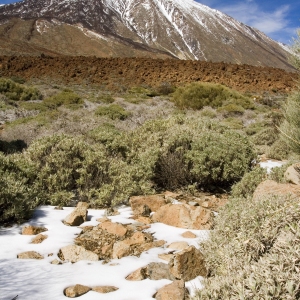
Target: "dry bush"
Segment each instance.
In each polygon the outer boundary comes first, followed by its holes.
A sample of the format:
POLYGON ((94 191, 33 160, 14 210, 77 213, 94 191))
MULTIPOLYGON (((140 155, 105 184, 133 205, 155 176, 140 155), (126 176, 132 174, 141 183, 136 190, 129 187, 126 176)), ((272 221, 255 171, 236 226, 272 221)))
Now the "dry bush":
POLYGON ((200 291, 194 299, 237 300, 243 299, 248 300, 274 299, 283 300, 292 300, 300 298, 299 272, 300 268, 300 212, 299 199, 287 196, 280 196, 276 197, 264 197, 256 200, 241 198, 232 198, 218 216, 209 240, 202 245, 206 261, 206 265, 209 271, 209 276, 204 282, 204 289, 200 291))

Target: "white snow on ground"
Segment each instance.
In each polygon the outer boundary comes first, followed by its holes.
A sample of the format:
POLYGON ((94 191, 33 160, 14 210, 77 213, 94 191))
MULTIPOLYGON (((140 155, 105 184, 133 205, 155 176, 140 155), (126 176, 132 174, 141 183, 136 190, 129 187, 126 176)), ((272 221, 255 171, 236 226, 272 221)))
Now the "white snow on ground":
MULTIPOLYGON (((56 210, 51 206, 42 206, 37 209, 32 220, 21 226, 15 226, 11 228, 0 228, 0 300, 10 300, 17 295, 19 300, 31 300, 35 299, 52 300, 58 300, 69 299, 63 295, 63 291, 66 287, 77 284, 82 284, 90 287, 106 285, 110 285, 120 288, 116 292, 101 294, 91 291, 79 298, 83 300, 91 300, 95 299, 112 300, 150 300, 158 289, 172 281, 166 280, 125 281, 125 277, 137 269, 146 265, 151 262, 166 262, 158 258, 158 254, 168 252, 167 245, 176 241, 185 241, 192 245, 199 247, 198 243, 208 238, 209 231, 205 230, 190 230, 198 236, 194 239, 185 239, 181 235, 186 229, 177 228, 159 223, 152 224, 148 231, 154 233, 155 239, 164 239, 168 243, 163 247, 151 249, 145 252, 139 257, 130 256, 125 258, 112 260, 107 265, 101 262, 81 261, 74 264, 68 263, 61 265, 53 265, 49 263, 57 257, 58 250, 64 246, 73 244, 73 240, 80 232, 81 228, 65 226, 61 221, 74 209, 69 207, 62 210, 56 210), (47 239, 40 244, 30 244, 33 236, 20 235, 21 229, 26 224, 44 226, 49 230, 43 234, 49 235, 47 239), (44 260, 21 260, 16 258, 17 254, 26 251, 36 251, 44 256, 44 260), (47 255, 53 252, 53 256, 47 255)), ((123 207, 119 209, 120 215, 109 217, 112 221, 126 224, 136 222, 130 218, 132 214, 131 208, 123 207)), ((89 210, 89 221, 80 226, 97 225, 97 219, 105 215, 105 210, 89 210)), ((195 288, 201 288, 201 276, 185 284, 193 295, 195 288)))
POLYGON ((282 161, 267 160, 266 162, 260 162, 259 164, 262 168, 266 168, 267 169, 267 173, 270 173, 272 169, 272 168, 279 167, 280 167, 286 163, 282 161))

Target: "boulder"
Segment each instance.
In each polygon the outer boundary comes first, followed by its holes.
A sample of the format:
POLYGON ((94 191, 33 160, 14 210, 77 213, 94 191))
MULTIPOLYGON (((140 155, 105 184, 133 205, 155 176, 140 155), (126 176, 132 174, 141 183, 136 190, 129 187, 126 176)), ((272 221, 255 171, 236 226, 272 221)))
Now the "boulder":
POLYGON ((149 263, 145 268, 145 272, 146 278, 148 278, 152 280, 157 280, 166 279, 173 280, 175 279, 169 271, 169 267, 168 264, 162 263, 156 263, 152 262, 154 263, 149 263))
POLYGON ((126 277, 126 280, 131 281, 140 281, 146 279, 146 268, 142 267, 144 268, 140 268, 136 270, 130 274, 126 277))
POLYGON ((51 261, 51 264, 56 265, 60 265, 63 263, 57 259, 53 259, 55 260, 51 261))
POLYGON ((189 247, 185 249, 180 252, 174 254, 174 255, 169 262, 169 268, 171 275, 178 279, 182 279, 185 281, 189 281, 199 276, 207 276, 207 271, 205 267, 204 258, 202 253, 197 249, 193 246, 189 246, 189 247))
POLYGON ((145 224, 151 224, 151 218, 142 216, 136 216, 138 217, 134 217, 133 219, 140 223, 145 224))
POLYGON ((180 242, 174 242, 169 245, 168 244, 168 248, 170 248, 176 250, 182 250, 187 248, 188 246, 189 248, 189 244, 186 242, 182 241, 180 242))
POLYGON ((158 256, 159 258, 168 262, 172 259, 170 258, 173 258, 174 254, 168 253, 164 253, 162 254, 158 254, 158 256))
POLYGON ((172 283, 165 286, 158 290, 158 291, 153 297, 158 300, 187 300, 189 295, 188 291, 185 287, 184 281, 182 280, 177 280, 172 283))
POLYGON ((98 287, 93 287, 92 290, 93 291, 100 293, 110 293, 118 290, 118 288, 113 286, 96 286, 98 287))
POLYGON ((65 218, 63 222, 65 225, 72 226, 79 226, 87 220, 87 216, 88 210, 87 212, 88 207, 88 203, 84 202, 80 202, 76 205, 78 206, 65 218))
POLYGON ((81 260, 97 261, 99 260, 98 255, 92 252, 87 250, 83 247, 75 245, 69 245, 60 249, 58 255, 59 258, 64 261, 68 261, 73 263, 77 262, 81 260))
POLYGON ((287 169, 284 175, 286 180, 291 183, 298 185, 300 185, 300 164, 298 163, 299 164, 294 164, 287 168, 287 169))
POLYGON ((47 235, 39 234, 31 240, 31 244, 39 244, 43 242, 44 240, 48 238, 48 237, 47 235))
POLYGON ((38 260, 40 259, 44 259, 44 257, 40 254, 38 252, 32 251, 26 251, 28 252, 19 253, 17 256, 18 259, 34 259, 38 260))
POLYGON ((135 196, 130 198, 130 204, 134 215, 142 215, 147 216, 147 214, 151 212, 155 212, 162 206, 168 203, 163 195, 151 195, 149 196, 135 196))
POLYGON ((98 225, 98 228, 100 228, 106 231, 111 234, 117 235, 117 236, 121 237, 125 236, 127 232, 127 228, 123 225, 118 223, 109 222, 105 222, 98 225))
POLYGON ((71 286, 65 289, 64 292, 65 296, 71 298, 79 297, 85 294, 91 290, 91 288, 83 285, 77 284, 75 286, 71 286))
POLYGON ((28 225, 30 226, 26 226, 22 228, 22 235, 36 235, 42 233, 40 232, 44 232, 48 230, 48 229, 44 227, 34 226, 28 225))
POLYGON ((192 238, 190 239, 195 238, 198 236, 190 231, 185 231, 187 232, 184 232, 181 236, 185 238, 192 238))
POLYGON ((192 229, 198 229, 196 230, 205 229, 210 229, 212 223, 213 215, 211 211, 200 206, 196 207, 185 204, 168 204, 159 208, 157 212, 152 216, 152 222, 160 222, 172 226, 181 228, 192 229))
POLYGON ((286 184, 278 183, 274 181, 270 180, 266 180, 258 185, 253 195, 253 201, 257 201, 261 198, 267 196, 275 196, 282 195, 280 196, 289 195, 299 197, 300 195, 300 186, 292 184, 286 184))

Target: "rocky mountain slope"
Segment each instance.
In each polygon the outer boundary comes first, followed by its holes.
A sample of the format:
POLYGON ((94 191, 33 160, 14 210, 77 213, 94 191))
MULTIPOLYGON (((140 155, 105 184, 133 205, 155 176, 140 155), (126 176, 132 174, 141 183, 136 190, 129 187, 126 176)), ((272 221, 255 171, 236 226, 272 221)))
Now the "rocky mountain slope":
POLYGON ((82 0, 63 1, 55 0, 27 0, 17 3, 0 7, 0 54, 37 54, 44 53, 53 54, 111 56, 132 56, 169 57, 185 59, 242 63, 291 69, 287 59, 288 54, 282 46, 254 28, 249 27, 218 11, 191 0, 82 0))
POLYGON ((110 90, 119 90, 126 89, 133 86, 149 86, 151 87, 167 85, 176 86, 186 83, 194 82, 198 81, 219 83, 240 91, 261 92, 273 92, 285 93, 290 91, 294 88, 299 77, 297 73, 287 72, 285 70, 268 67, 258 67, 247 65, 242 65, 185 60, 134 58, 107 58, 85 57, 0 57, 0 76, 16 76, 27 79, 39 78, 47 81, 77 84, 91 84, 105 86, 110 90))

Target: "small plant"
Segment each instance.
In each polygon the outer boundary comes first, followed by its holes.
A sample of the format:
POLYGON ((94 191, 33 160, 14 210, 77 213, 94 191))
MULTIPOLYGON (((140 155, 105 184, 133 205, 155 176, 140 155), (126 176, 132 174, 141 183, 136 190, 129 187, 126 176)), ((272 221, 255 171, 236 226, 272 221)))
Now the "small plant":
POLYGON ((72 106, 80 106, 83 104, 83 100, 75 93, 71 91, 63 91, 55 95, 44 100, 43 102, 45 106, 51 109, 55 109, 63 105, 72 108, 72 106))
POLYGON ((242 179, 239 182, 232 186, 231 195, 234 197, 242 197, 246 198, 252 196, 256 188, 263 180, 267 179, 267 174, 266 170, 258 166, 252 170, 244 175, 242 179))
POLYGON ((249 109, 255 107, 251 99, 236 92, 224 86, 218 84, 206 83, 193 83, 183 87, 179 87, 173 94, 173 100, 177 107, 181 109, 190 108, 196 110, 202 109, 205 106, 210 106, 216 108, 234 103, 235 105, 239 105, 245 109, 249 109))
POLYGON ((19 84, 9 79, 0 78, 0 94, 4 94, 9 100, 20 101, 24 101, 41 99, 42 97, 41 93, 35 88, 33 87, 27 87, 21 84, 19 84))
POLYGON ((123 107, 117 104, 112 104, 108 106, 100 106, 96 109, 95 114, 99 116, 106 116, 113 120, 120 119, 118 120, 123 120, 127 119, 130 115, 130 113, 126 111, 123 107))

